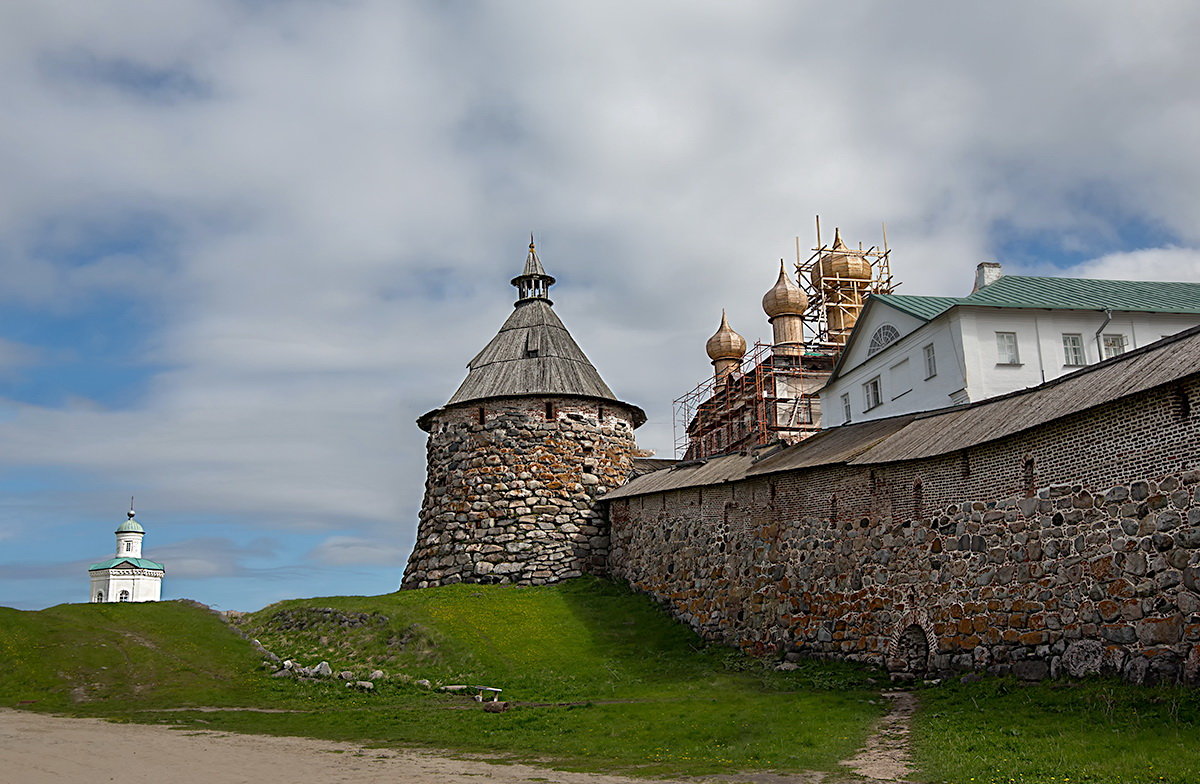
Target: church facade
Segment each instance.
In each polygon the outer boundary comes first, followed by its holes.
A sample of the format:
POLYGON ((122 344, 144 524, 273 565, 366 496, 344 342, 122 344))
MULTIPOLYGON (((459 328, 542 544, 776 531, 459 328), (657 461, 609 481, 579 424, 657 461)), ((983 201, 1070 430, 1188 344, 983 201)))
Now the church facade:
POLYGON ((116 552, 113 558, 89 566, 90 587, 88 600, 93 603, 159 601, 161 596, 161 586, 165 571, 163 564, 142 557, 142 541, 146 530, 135 520, 135 512, 131 507, 125 520, 116 531, 116 552))

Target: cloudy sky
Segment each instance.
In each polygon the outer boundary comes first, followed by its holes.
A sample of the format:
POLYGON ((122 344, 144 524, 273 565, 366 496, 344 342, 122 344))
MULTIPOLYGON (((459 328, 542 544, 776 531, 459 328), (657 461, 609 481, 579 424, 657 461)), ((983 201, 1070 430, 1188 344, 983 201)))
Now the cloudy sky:
POLYGON ((811 245, 815 213, 853 242, 875 243, 886 221, 895 272, 907 294, 967 294, 976 262, 998 259, 1008 272, 1200 281, 1200 6, 1192 2, 646 2, 377 2, 350 0, 7 0, 0 9, 0 605, 31 608, 87 598, 86 564, 109 556, 129 495, 136 495, 148 556, 167 563, 166 598, 188 596, 223 608, 254 609, 282 597, 393 591, 412 541, 423 482, 424 437, 412 420, 446 400, 509 311, 529 232, 536 231, 559 313, 618 395, 648 410, 641 445, 671 454, 671 401, 709 372, 702 347, 724 308, 748 340, 770 334, 758 300, 798 237, 811 245))

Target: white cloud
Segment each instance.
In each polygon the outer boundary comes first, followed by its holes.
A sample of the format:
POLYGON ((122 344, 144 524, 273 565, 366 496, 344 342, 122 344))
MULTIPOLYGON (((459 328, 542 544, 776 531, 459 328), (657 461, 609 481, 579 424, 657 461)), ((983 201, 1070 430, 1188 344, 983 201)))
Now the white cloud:
POLYGON ((1200 282, 1200 249, 1173 247, 1165 247, 1110 254, 1087 261, 1063 271, 1063 273, 1073 277, 1104 279, 1200 282))
POLYGON ((355 565, 372 565, 393 566, 403 563, 409 549, 392 542, 349 536, 333 536, 320 543, 309 555, 310 559, 321 564, 334 566, 355 565))
POLYGON ((412 5, 383 2, 251 4, 232 1, 4 3, 0 8, 0 100, 8 108, 0 133, 0 302, 65 314, 119 292, 155 316, 141 357, 162 369, 128 407, 19 405, 0 420, 0 462, 65 467, 150 494, 158 508, 243 515, 249 526, 363 532, 363 539, 335 536, 318 550, 330 558, 404 558, 363 544, 394 530, 410 542, 423 483, 423 436, 411 421, 452 394, 467 360, 492 336, 510 306, 507 281, 521 264, 524 231, 537 230, 561 315, 617 394, 648 409, 642 444, 670 454, 670 401, 710 372, 702 349, 722 306, 750 340, 770 331, 757 303, 798 235, 810 242, 812 214, 870 245, 887 220, 895 273, 910 293, 965 294, 976 262, 990 257, 996 231, 1053 232, 1067 246, 1099 258, 1070 272, 1109 277, 1196 263, 1199 105, 1193 100, 1200 8, 1190 3, 957 4, 677 3, 412 5), (1109 256, 1123 220, 1161 230, 1163 249, 1109 256), (153 241, 82 259, 64 257, 114 227, 153 241))

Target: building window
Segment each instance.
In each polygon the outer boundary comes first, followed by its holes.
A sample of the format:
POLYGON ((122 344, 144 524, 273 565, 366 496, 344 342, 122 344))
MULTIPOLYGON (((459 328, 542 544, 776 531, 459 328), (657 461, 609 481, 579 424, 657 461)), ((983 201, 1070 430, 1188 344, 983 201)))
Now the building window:
POLYGON ((125 541, 124 544, 124 552, 128 552, 131 551, 131 542, 129 541, 125 541))
POLYGON ((849 392, 841 395, 841 399, 843 414, 843 423, 849 423, 852 418, 852 410, 849 392))
POLYGON ((925 371, 925 378, 928 379, 937 375, 935 352, 933 344, 929 344, 923 347, 923 351, 925 371))
POLYGON ((104 591, 98 591, 95 598, 95 602, 100 603, 104 602, 104 591))
POLYGON ((868 411, 879 406, 881 402, 880 383, 880 378, 877 376, 863 384, 863 390, 865 406, 864 411, 868 411))
POLYGON ((1064 353, 1064 366, 1082 366, 1086 364, 1082 335, 1078 334, 1063 334, 1062 337, 1064 353))
POLYGON ((1015 332, 995 332, 996 337, 998 357, 998 364, 1007 365, 1020 365, 1017 340, 1017 336, 1015 332))
POLYGON ((1103 359, 1108 359, 1123 354, 1126 350, 1126 343, 1124 334, 1105 334, 1102 337, 1103 359))
POLYGON ((554 403, 550 402, 546 402, 544 405, 544 418, 549 421, 555 419, 556 415, 554 403))
POLYGON ((872 356, 896 340, 900 337, 898 330, 893 326, 889 324, 884 324, 877 329, 871 338, 868 351, 868 356, 872 356))
POLYGON ((119 594, 119 602, 126 602, 130 601, 130 594, 128 590, 122 590, 119 594))

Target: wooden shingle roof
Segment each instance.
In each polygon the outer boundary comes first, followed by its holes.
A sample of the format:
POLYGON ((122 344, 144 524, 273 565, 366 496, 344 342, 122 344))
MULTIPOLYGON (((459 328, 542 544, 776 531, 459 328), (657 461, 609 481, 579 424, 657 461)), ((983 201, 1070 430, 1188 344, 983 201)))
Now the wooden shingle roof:
POLYGON ((531 299, 520 302, 494 338, 468 364, 468 376, 450 399, 448 405, 495 397, 538 395, 565 395, 618 400, 557 316, 549 302, 543 299, 531 299))
MULTIPOLYGON (((638 427, 646 421, 645 413, 638 407, 619 400, 598 373, 556 314, 546 294, 555 279, 546 274, 531 242, 523 273, 511 281, 520 294, 514 310, 495 336, 467 365, 468 375, 445 406, 453 406, 491 399, 536 396, 576 397, 615 402, 631 410, 634 426, 638 427)), ((419 427, 428 430, 437 408, 417 419, 419 427)))

